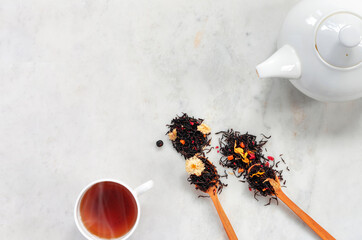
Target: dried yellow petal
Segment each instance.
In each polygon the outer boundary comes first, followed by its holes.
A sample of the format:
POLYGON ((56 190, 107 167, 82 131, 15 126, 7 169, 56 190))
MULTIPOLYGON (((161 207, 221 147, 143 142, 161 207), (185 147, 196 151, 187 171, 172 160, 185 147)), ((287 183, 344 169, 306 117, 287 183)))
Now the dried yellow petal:
POLYGON ((173 131, 169 133, 168 134, 169 138, 171 141, 175 141, 177 137, 177 133, 176 129, 173 129, 173 131))
POLYGON ((254 175, 255 176, 259 177, 265 173, 266 172, 259 172, 258 170, 258 172, 251 175, 250 177, 251 179, 254 175))
POLYGON ((209 134, 211 132, 211 128, 205 124, 203 123, 197 127, 197 130, 204 134, 209 134))
POLYGON ((234 148, 234 152, 241 155, 242 157, 242 161, 246 163, 248 163, 251 161, 247 158, 248 152, 244 153, 244 150, 242 148, 236 147, 236 142, 235 140, 234 148))

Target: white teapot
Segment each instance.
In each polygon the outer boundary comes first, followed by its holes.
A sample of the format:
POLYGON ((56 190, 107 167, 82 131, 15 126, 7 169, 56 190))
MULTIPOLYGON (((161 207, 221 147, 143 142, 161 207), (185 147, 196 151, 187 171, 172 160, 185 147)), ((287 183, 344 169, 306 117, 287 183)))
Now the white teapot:
POLYGON ((256 67, 258 75, 262 78, 275 77, 290 79, 291 82, 295 87, 308 96, 321 101, 344 101, 356 99, 362 97, 362 0, 304 0, 295 6, 289 13, 282 27, 278 42, 278 46, 279 50, 267 60, 256 67))

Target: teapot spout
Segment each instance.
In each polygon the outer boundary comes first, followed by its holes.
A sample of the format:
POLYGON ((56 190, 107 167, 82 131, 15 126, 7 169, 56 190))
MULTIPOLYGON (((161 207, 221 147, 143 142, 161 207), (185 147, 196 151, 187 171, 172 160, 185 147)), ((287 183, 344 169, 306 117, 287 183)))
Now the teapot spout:
POLYGON ((300 78, 301 74, 301 64, 298 56, 294 48, 289 45, 285 45, 281 48, 265 61, 257 66, 256 69, 257 73, 260 78, 266 78, 275 77, 292 79, 296 79, 300 78))

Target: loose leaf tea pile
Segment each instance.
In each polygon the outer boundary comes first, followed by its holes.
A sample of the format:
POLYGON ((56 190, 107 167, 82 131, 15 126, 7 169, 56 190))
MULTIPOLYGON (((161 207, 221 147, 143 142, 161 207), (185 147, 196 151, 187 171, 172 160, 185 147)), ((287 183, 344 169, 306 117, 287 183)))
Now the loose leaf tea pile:
POLYGON ((192 157, 197 153, 201 154, 206 146, 209 146, 211 139, 208 139, 208 135, 210 135, 210 129, 203 123, 204 119, 197 119, 193 117, 189 117, 185 112, 182 116, 178 116, 171 121, 171 124, 166 126, 169 127, 169 131, 167 133, 169 137, 172 142, 173 146, 176 150, 178 152, 185 157, 185 159, 192 157))
POLYGON ((247 183, 248 181, 250 187, 263 196, 266 196, 275 194, 274 190, 271 186, 269 182, 265 180, 270 179, 276 179, 276 177, 281 178, 281 175, 276 172, 272 167, 260 164, 253 164, 248 170, 246 175, 247 183))
POLYGON ((195 174, 190 174, 189 178, 187 179, 190 184, 194 184, 196 189, 198 189, 204 192, 205 192, 211 187, 215 186, 219 186, 218 189, 219 194, 222 190, 223 184, 220 180, 220 176, 217 171, 215 167, 206 157, 202 156, 197 156, 197 158, 201 160, 203 162, 204 166, 205 167, 200 176, 198 176, 195 174))
POLYGON ((170 129, 167 134, 172 142, 173 146, 186 160, 186 170, 190 175, 188 179, 187 179, 190 184, 194 184, 196 189, 206 192, 211 187, 216 186, 219 193, 220 193, 225 185, 220 180, 220 176, 217 171, 215 166, 205 157, 205 148, 210 145, 211 139, 207 138, 210 134, 210 129, 207 125, 203 123, 203 119, 191 117, 185 113, 181 116, 176 116, 167 127, 170 129))
MULTIPOLYGON (((277 198, 273 196, 275 192, 268 179, 272 179, 281 181, 283 180, 282 171, 278 171, 276 168, 279 162, 275 163, 274 158, 271 156, 265 157, 263 153, 263 147, 268 142, 264 139, 257 141, 256 136, 246 133, 241 135, 239 132, 231 130, 223 131, 216 133, 218 134, 223 134, 219 140, 220 148, 220 153, 223 155, 220 159, 220 164, 225 167, 232 169, 236 177, 242 178, 248 182, 250 191, 253 188, 255 199, 257 195, 266 196, 270 196, 268 205, 270 204, 271 198, 277 200, 277 198)), ((270 138, 263 135, 266 139, 270 138)), ((281 160, 285 163, 283 159, 281 160)), ((285 180, 283 184, 284 187, 285 180)))
POLYGON ((220 160, 220 164, 224 167, 230 168, 234 170, 236 176, 245 175, 247 169, 252 165, 260 162, 262 158, 264 158, 262 151, 262 147, 268 142, 263 140, 258 142, 256 140, 256 136, 247 133, 242 135, 238 132, 231 130, 215 133, 218 134, 222 133, 222 137, 219 140, 220 148, 220 152, 223 156, 220 160))

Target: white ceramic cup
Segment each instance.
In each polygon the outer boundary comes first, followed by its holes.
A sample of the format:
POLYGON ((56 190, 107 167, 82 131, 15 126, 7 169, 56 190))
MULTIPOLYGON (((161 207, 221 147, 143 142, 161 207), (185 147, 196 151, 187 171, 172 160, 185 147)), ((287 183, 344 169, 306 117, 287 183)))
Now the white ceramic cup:
POLYGON ((124 240, 131 236, 137 227, 140 217, 141 211, 138 199, 137 197, 143 193, 147 191, 153 187, 153 181, 151 180, 146 182, 138 187, 134 189, 131 188, 124 183, 120 181, 112 179, 102 179, 95 181, 86 186, 81 192, 78 197, 75 205, 74 214, 75 222, 79 230, 86 239, 91 240, 102 240, 105 238, 101 238, 89 232, 84 225, 81 218, 80 213, 80 204, 83 197, 87 190, 93 186, 94 185, 101 182, 113 182, 119 184, 123 186, 129 190, 133 196, 136 202, 138 211, 137 216, 136 222, 135 223, 131 230, 124 235, 118 238, 112 239, 115 240, 124 240))

